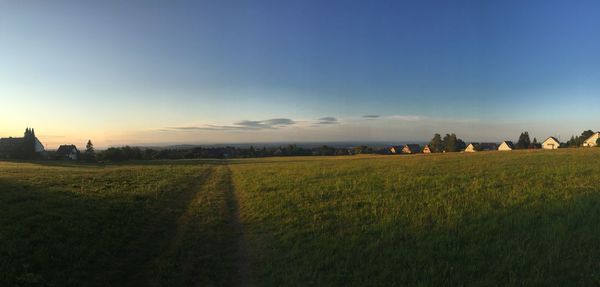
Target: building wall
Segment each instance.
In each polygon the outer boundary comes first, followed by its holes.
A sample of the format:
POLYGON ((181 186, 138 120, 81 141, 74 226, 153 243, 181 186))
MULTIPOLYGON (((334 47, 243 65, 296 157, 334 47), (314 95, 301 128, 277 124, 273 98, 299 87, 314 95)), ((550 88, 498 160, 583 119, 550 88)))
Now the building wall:
POLYGON ((503 142, 498 148, 499 151, 511 151, 512 149, 509 145, 503 142))
POLYGON ((45 151, 43 144, 36 138, 35 141, 35 152, 36 152, 40 153, 45 151))
POLYGON ((595 147, 597 145, 597 141, 600 136, 600 133, 595 133, 595 134, 584 142, 583 146, 588 147, 595 147))
POLYGON ((560 144, 555 142, 554 140, 550 139, 548 139, 542 143, 542 148, 545 149, 558 149, 560 145, 560 144))
POLYGON ((476 152, 476 150, 473 144, 469 144, 465 150, 465 152, 476 152))

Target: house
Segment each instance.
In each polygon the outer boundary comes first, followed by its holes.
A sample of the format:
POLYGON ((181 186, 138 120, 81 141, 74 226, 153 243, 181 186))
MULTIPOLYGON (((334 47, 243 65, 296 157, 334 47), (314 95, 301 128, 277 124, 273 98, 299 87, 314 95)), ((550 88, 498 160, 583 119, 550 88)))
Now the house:
POLYGON ((560 142, 554 137, 548 137, 542 144, 542 148, 545 149, 558 149, 560 146, 560 142))
POLYGON ((512 141, 503 141, 498 148, 499 151, 510 151, 514 149, 515 149, 515 147, 512 141))
POLYGON ((421 153, 422 151, 420 145, 416 144, 406 144, 402 149, 402 153, 409 154, 421 153))
POLYGON ((430 146, 429 145, 428 143, 427 145, 425 145, 422 152, 427 154, 432 153, 433 153, 433 152, 430 146))
POLYGON ((596 132, 590 137, 584 141, 583 146, 586 147, 593 147, 597 146, 598 139, 600 139, 600 132, 596 132))
POLYGON ((18 138, 8 137, 10 138, 0 138, 0 158, 25 158, 40 157, 44 156, 45 152, 44 145, 40 141, 35 135, 34 129, 27 128, 24 134, 24 137, 18 138))
POLYGON ((467 148, 463 151, 468 152, 486 151, 490 151, 497 150, 497 144, 495 143, 472 143, 467 146, 467 148))
POLYGON ((393 146, 389 149, 390 153, 394 154, 398 154, 402 153, 402 146, 393 146))
POLYGON ((467 152, 476 152, 477 150, 477 144, 475 143, 470 143, 466 148, 464 151, 467 152))
POLYGON ((56 156, 58 159, 77 160, 78 158, 79 152, 75 145, 61 145, 56 152, 56 156))

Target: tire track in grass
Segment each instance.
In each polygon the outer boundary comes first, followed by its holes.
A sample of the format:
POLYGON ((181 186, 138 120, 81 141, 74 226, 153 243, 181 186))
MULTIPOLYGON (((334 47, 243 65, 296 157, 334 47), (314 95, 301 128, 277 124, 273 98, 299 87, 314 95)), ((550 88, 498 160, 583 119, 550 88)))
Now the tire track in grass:
POLYGON ((122 272, 131 274, 123 281, 125 286, 253 286, 251 279, 251 261, 248 255, 244 227, 240 217, 239 200, 233 183, 232 172, 227 163, 209 167, 189 190, 182 192, 170 206, 153 219, 135 241, 130 243, 134 251, 125 261, 122 272), (173 210, 181 210, 174 217, 173 210))
POLYGON ((151 275, 148 286, 235 286, 239 285, 239 276, 236 277, 238 252, 236 245, 238 234, 235 219, 236 206, 232 207, 230 188, 231 184, 230 170, 225 164, 215 165, 213 174, 198 189, 196 196, 190 203, 186 211, 179 219, 177 230, 169 247, 157 259, 154 264, 155 273, 151 275))
POLYGON ((198 178, 193 186, 182 192, 173 200, 173 204, 164 209, 155 217, 149 221, 137 238, 129 242, 128 255, 120 268, 124 278, 124 285, 129 286, 152 286, 157 283, 153 279, 156 272, 156 264, 165 252, 160 250, 169 250, 171 245, 179 238, 180 225, 190 204, 194 199, 201 188, 214 174, 214 167, 209 167, 198 178), (163 233, 175 233, 171 240, 163 233), (174 211, 176 213, 181 210, 180 215, 173 216, 174 211))
POLYGON ((254 286, 251 277, 252 272, 251 267, 251 260, 249 256, 243 224, 240 215, 240 209, 239 198, 234 185, 232 177, 232 172, 229 165, 225 165, 226 173, 224 180, 224 188, 230 215, 229 222, 234 232, 236 241, 235 245, 236 247, 236 266, 238 275, 237 285, 243 287, 254 286))

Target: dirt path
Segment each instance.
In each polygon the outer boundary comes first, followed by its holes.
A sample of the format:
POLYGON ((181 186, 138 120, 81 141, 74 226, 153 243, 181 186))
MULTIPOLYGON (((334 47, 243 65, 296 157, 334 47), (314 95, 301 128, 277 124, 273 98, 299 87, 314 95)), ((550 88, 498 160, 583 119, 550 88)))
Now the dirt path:
POLYGON ((225 193, 230 211, 230 216, 229 221, 236 237, 236 246, 237 252, 236 261, 236 265, 238 273, 238 286, 247 287, 254 286, 251 279, 251 261, 249 256, 246 238, 243 224, 241 220, 240 211, 239 198, 233 182, 231 169, 226 165, 227 171, 224 179, 227 184, 225 189, 225 193))
POLYGON ((125 261, 121 270, 124 274, 131 274, 128 276, 121 275, 125 277, 125 285, 130 286, 144 285, 145 286, 153 286, 158 282, 152 281, 156 270, 156 263, 165 253, 171 251, 173 245, 178 243, 181 236, 180 232, 182 224, 182 218, 186 216, 185 212, 186 208, 195 197, 201 186, 214 175, 214 168, 211 167, 202 174, 192 188, 182 192, 179 196, 172 200, 173 204, 164 210, 155 217, 149 220, 139 236, 129 243, 127 250, 129 254, 125 261), (173 238, 164 238, 164 233, 174 234, 173 238), (179 213, 177 217, 173 217, 174 213, 179 213), (163 238, 157 242, 157 238, 163 238))
POLYGON ((112 274, 105 283, 120 282, 127 286, 203 286, 209 285, 220 286, 254 286, 252 279, 252 261, 249 255, 245 232, 240 213, 240 201, 233 181, 231 168, 223 161, 222 164, 211 166, 199 177, 193 186, 176 197, 170 206, 149 220, 138 237, 129 242, 127 249, 128 255, 119 263, 118 274, 112 274))

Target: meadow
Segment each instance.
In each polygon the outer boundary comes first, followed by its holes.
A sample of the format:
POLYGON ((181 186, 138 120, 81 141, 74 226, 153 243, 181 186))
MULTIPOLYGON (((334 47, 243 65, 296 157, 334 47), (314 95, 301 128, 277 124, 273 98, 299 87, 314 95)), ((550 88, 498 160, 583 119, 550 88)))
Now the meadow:
POLYGON ((239 160, 137 162, 115 165, 89 165, 62 163, 0 163, 0 285, 13 286, 318 286, 511 286, 591 286, 600 284, 600 149, 589 148, 552 151, 528 151, 392 156, 292 157, 239 160))

